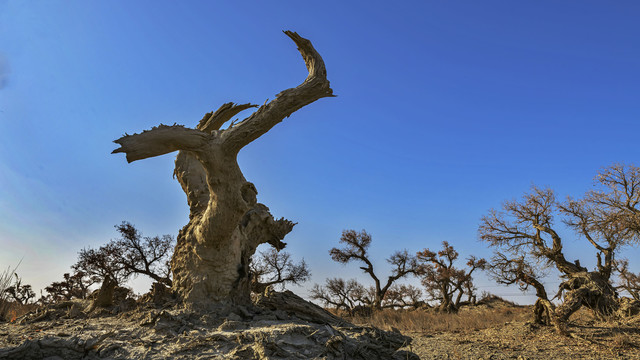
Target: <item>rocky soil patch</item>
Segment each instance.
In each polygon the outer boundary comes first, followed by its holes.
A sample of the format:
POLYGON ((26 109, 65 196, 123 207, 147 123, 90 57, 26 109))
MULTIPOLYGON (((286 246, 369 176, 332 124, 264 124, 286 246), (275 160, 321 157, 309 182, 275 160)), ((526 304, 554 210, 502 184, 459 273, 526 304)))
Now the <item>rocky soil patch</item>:
POLYGON ((151 302, 140 304, 120 304, 111 308, 88 311, 90 304, 85 301, 70 301, 23 316, 12 323, 0 324, 0 359, 217 359, 418 359, 407 350, 398 350, 411 344, 411 338, 395 332, 350 324, 307 302, 290 292, 269 294, 258 298, 254 306, 211 309, 205 312, 179 309, 174 306, 158 307, 151 302))

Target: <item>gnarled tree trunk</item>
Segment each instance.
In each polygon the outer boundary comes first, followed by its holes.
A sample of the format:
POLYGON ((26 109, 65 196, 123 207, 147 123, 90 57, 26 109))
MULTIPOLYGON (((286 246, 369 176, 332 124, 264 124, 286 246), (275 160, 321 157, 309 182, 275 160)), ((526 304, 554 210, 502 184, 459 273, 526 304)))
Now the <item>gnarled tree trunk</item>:
POLYGON ((285 219, 275 220, 266 206, 257 202, 257 189, 245 179, 237 163, 237 154, 243 147, 267 132, 274 126, 300 108, 321 98, 333 96, 322 57, 315 51, 310 41, 293 32, 284 31, 296 44, 305 61, 309 74, 303 83, 296 87, 282 91, 274 100, 261 106, 250 117, 221 131, 221 126, 241 111, 256 106, 250 104, 236 105, 232 103, 225 104, 214 113, 207 113, 194 130, 178 125, 169 126, 161 125, 139 134, 127 135, 115 141, 120 147, 114 153, 124 152, 129 162, 178 151, 174 174, 186 194, 190 210, 190 221, 179 233, 171 265, 173 276, 173 288, 188 307, 204 307, 213 303, 243 304, 250 301, 250 285, 249 262, 259 243, 269 243, 279 250, 286 245, 281 241, 292 229, 295 224, 285 219))

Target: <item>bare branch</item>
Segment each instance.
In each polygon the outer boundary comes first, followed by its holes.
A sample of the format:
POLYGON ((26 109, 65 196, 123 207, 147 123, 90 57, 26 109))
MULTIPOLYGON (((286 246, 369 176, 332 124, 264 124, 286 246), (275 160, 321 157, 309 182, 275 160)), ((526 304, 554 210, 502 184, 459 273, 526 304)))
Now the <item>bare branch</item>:
POLYGON ((232 128, 225 131, 223 135, 225 146, 233 152, 237 152, 243 147, 267 132, 274 126, 297 110, 321 98, 333 96, 327 76, 325 65, 321 57, 314 48, 310 41, 301 37, 296 32, 287 31, 283 32, 295 42, 304 60, 309 73, 304 82, 295 88, 285 90, 278 94, 275 99, 259 108, 255 113, 232 128))
POLYGON ((180 125, 169 126, 165 125, 161 125, 138 134, 126 135, 114 141, 122 147, 113 150, 112 154, 124 152, 129 163, 134 161, 165 154, 179 150, 196 151, 201 149, 207 141, 209 137, 206 133, 195 129, 190 129, 180 125))
POLYGON ((552 190, 533 187, 531 193, 525 194, 520 201, 510 201, 504 203, 502 212, 491 210, 488 216, 483 216, 479 229, 479 236, 481 240, 488 242, 490 246, 503 249, 515 255, 529 254, 537 260, 544 260, 547 266, 555 265, 562 273, 568 274, 587 270, 566 260, 563 253, 563 246, 561 238, 554 229, 553 216, 558 206, 555 200, 555 196, 552 190))
POLYGON ((235 115, 242 111, 253 107, 257 107, 257 105, 249 104, 250 103, 237 105, 231 102, 222 105, 219 109, 214 112, 205 114, 203 118, 196 127, 197 129, 206 133, 210 133, 215 130, 219 130, 222 125, 226 122, 230 120, 235 115))
POLYGON ((628 270, 628 262, 627 258, 622 260, 616 261, 616 269, 619 273, 620 285, 616 287, 625 291, 635 299, 640 301, 640 274, 634 273, 628 270))

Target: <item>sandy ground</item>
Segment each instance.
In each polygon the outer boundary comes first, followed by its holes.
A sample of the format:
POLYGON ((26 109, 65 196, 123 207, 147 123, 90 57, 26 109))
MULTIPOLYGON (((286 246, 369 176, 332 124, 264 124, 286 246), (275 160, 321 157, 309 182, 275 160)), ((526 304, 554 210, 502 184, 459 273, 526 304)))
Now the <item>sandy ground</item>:
POLYGON ((426 334, 422 332, 404 333, 414 339, 410 349, 422 359, 586 359, 640 359, 640 328, 637 322, 618 323, 606 322, 597 323, 593 322, 575 321, 569 327, 572 336, 568 337, 557 334, 552 327, 539 327, 527 322, 512 322, 482 330, 458 332, 443 332, 432 334, 426 334))

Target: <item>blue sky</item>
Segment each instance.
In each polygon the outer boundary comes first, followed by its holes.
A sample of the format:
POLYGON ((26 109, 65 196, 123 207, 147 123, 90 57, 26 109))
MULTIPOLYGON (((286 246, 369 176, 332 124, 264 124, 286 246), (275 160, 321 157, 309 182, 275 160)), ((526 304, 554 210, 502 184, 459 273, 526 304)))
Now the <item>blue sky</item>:
MULTIPOLYGON (((640 5, 632 1, 424 1, 370 2, 235 1, 231 2, 119 1, 0 1, 0 249, 1 269, 24 259, 18 272, 37 289, 61 278, 84 246, 98 247, 117 235, 113 226, 127 219, 146 235, 175 234, 189 220, 186 198, 172 175, 174 154, 127 164, 123 155, 111 155, 116 138, 163 123, 194 126, 203 114, 228 101, 260 104, 280 91, 298 85, 307 74, 296 47, 280 30, 291 29, 310 39, 324 59, 336 98, 323 99, 302 109, 243 150, 238 158, 246 178, 257 186, 259 200, 271 208, 273 215, 299 222, 287 239, 293 257, 306 259, 314 275, 308 286, 329 276, 362 277, 355 265, 342 266, 331 261, 327 250, 336 245, 343 228, 366 229, 374 236, 372 255, 384 275, 384 259, 392 250, 436 248, 446 239, 464 255, 490 256, 490 252, 476 239, 479 217, 505 200, 521 196, 533 184, 555 188, 560 196, 579 196, 591 187, 597 170, 618 161, 640 165, 637 147, 640 85, 640 5)), ((569 232, 565 232, 569 257, 580 257, 583 264, 594 263, 594 254, 569 232)), ((498 287, 480 275, 479 289, 510 295, 519 291, 498 287)), ((638 249, 629 249, 624 256, 637 257, 638 249)))

